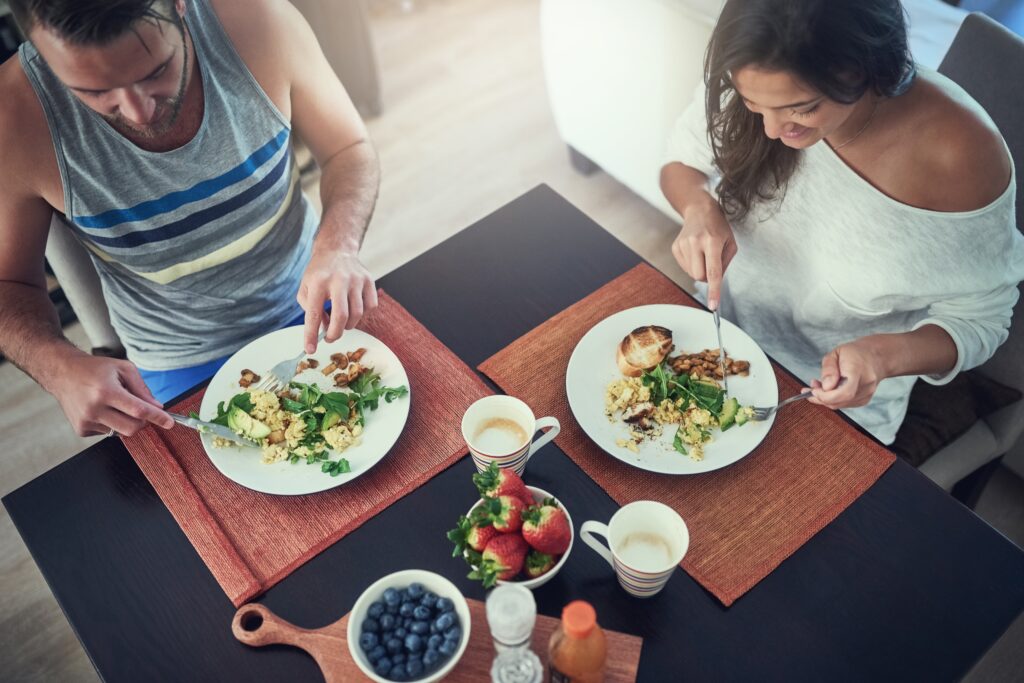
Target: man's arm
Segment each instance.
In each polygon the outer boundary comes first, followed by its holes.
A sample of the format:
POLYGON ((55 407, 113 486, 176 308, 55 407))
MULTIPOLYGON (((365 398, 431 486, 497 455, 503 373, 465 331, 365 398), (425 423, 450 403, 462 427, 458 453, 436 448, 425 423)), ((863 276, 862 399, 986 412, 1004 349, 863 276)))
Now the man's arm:
POLYGON ((0 109, 0 175, 5 181, 0 190, 0 322, 0 352, 56 397, 76 432, 82 436, 114 430, 130 435, 150 422, 172 427, 173 423, 146 388, 135 366, 125 361, 93 357, 74 346, 64 336, 55 310, 49 298, 45 284, 44 256, 53 206, 44 199, 40 188, 45 177, 59 188, 59 173, 43 114, 22 73, 13 72, 17 65, 9 62, 0 67, 0 90, 7 97, 0 109))
POLYGON ((214 0, 215 7, 244 60, 256 74, 262 87, 287 116, 321 167, 320 193, 324 210, 309 262, 296 297, 306 312, 306 352, 313 352, 325 302, 330 299, 332 309, 326 339, 332 342, 358 323, 363 314, 377 306, 375 282, 357 256, 375 204, 379 183, 378 161, 360 116, 325 57, 310 26, 303 16, 287 0, 214 0))

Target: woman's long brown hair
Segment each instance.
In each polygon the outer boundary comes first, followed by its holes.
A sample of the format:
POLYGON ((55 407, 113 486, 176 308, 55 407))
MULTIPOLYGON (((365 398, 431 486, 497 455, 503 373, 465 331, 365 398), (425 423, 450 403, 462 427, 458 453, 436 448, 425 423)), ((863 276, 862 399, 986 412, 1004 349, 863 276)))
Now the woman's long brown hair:
POLYGON ((748 110, 736 93, 730 75, 747 66, 773 71, 785 71, 832 100, 847 104, 855 102, 870 90, 887 98, 907 91, 917 73, 908 46, 903 8, 899 0, 727 0, 714 30, 705 56, 706 110, 714 161, 722 176, 718 188, 719 203, 728 217, 735 219, 744 217, 757 202, 780 199, 800 159, 800 152, 766 136, 760 116, 748 110))

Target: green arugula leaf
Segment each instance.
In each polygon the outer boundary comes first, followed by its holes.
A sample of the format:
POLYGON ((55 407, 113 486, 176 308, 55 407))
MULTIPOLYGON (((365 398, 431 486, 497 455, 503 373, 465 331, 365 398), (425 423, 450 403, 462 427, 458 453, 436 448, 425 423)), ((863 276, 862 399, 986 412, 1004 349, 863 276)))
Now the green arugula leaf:
POLYGON ((673 446, 675 450, 684 455, 688 455, 688 451, 685 446, 682 439, 682 427, 680 426, 677 430, 673 440, 673 446))
POLYGON ((307 410, 307 405, 289 398, 281 398, 281 404, 282 408, 293 413, 301 413, 307 410))

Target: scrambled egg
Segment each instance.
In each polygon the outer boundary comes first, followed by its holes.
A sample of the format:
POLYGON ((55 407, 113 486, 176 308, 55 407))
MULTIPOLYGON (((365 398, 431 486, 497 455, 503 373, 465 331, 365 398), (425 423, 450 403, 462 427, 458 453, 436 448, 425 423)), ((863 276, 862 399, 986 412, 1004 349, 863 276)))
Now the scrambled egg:
MULTIPOLYGON (((263 447, 262 462, 268 464, 286 460, 292 453, 301 457, 325 452, 328 447, 339 452, 359 443, 363 427, 357 423, 359 415, 353 410, 347 422, 337 424, 322 432, 325 443, 320 442, 311 447, 300 443, 306 436, 307 424, 298 415, 281 407, 279 398, 275 393, 258 390, 249 390, 253 406, 250 416, 271 428, 271 435, 261 441, 263 447), (283 432, 283 439, 271 444, 271 437, 279 438, 283 432)), ((235 445, 225 438, 222 444, 215 438, 214 445, 235 445)), ((312 411, 322 415, 326 409, 318 406, 312 411)))
POLYGON ((638 444, 647 439, 656 439, 663 434, 665 425, 677 424, 681 441, 686 445, 689 457, 698 461, 703 460, 705 445, 712 441, 710 429, 718 426, 717 420, 710 411, 698 407, 691 402, 687 406, 682 399, 673 402, 667 398, 656 406, 650 405, 651 397, 650 388, 644 385, 640 378, 626 377, 612 381, 606 389, 605 402, 606 417, 612 422, 622 419, 628 427, 629 438, 616 439, 616 445, 635 453, 639 453, 638 444), (625 416, 634 416, 627 420, 625 416))

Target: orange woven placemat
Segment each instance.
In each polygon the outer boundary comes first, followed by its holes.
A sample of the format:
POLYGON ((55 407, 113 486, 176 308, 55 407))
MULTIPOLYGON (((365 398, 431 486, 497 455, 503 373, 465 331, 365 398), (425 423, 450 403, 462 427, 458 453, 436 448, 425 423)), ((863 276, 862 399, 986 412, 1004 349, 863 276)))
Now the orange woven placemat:
MULTIPOLYGON (((224 478, 207 457, 196 432, 179 426, 169 431, 150 427, 123 442, 234 605, 239 606, 272 586, 315 555, 461 458, 467 452, 460 433, 461 416, 472 402, 491 393, 479 377, 393 299, 381 291, 379 308, 359 327, 381 340, 400 358, 409 377, 412 402, 403 435, 378 466, 349 484, 316 494, 284 497, 255 492, 224 478)), ((198 410, 204 392, 198 392, 172 408, 178 413, 198 410)))
MULTIPOLYGON (((676 510, 686 520, 692 540, 681 567, 728 606, 756 584, 870 487, 895 459, 890 452, 827 409, 801 402, 780 412, 765 441, 747 457, 724 469, 693 476, 660 475, 633 468, 610 456, 588 438, 571 414, 565 391, 566 368, 573 349, 588 330, 609 315, 636 306, 657 303, 697 306, 695 301, 652 267, 641 264, 569 307, 482 363, 479 368, 506 392, 526 400, 537 414, 554 415, 563 427, 555 442, 620 505, 643 499, 661 501, 676 510)), ((802 385, 775 366, 781 398, 798 393, 802 385)))

